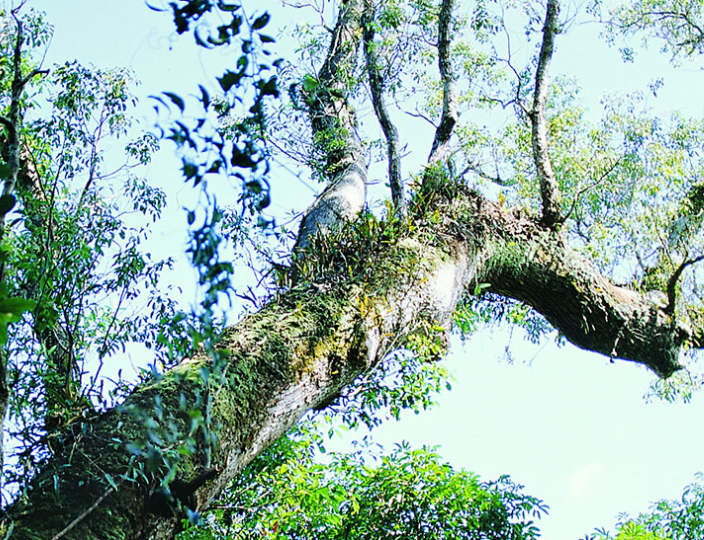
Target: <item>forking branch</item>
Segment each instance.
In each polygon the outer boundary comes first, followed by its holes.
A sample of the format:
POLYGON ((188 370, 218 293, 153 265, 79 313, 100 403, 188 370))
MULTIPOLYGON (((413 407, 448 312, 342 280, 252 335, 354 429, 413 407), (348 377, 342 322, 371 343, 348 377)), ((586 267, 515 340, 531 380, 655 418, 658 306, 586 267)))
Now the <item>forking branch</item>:
POLYGON ((362 31, 361 20, 364 11, 363 0, 350 0, 342 4, 325 61, 318 73, 315 86, 307 95, 308 109, 314 139, 318 138, 323 150, 325 172, 328 177, 328 186, 307 210, 303 218, 296 243, 296 251, 309 245, 312 235, 329 231, 347 221, 354 220, 366 201, 367 165, 367 151, 356 132, 356 115, 348 100, 350 82, 356 66, 362 31))

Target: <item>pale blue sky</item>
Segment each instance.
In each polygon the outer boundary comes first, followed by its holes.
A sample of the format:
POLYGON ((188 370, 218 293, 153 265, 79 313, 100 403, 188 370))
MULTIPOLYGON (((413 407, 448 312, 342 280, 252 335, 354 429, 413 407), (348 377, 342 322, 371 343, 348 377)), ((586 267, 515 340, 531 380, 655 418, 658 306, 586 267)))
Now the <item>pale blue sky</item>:
MULTIPOLYGON (((407 439, 415 445, 440 445, 440 453, 453 464, 477 472, 486 480, 508 473, 531 494, 542 498, 552 507, 549 515, 539 523, 546 540, 576 540, 596 527, 611 527, 618 511, 641 512, 659 497, 677 498, 696 472, 703 469, 704 441, 700 425, 704 414, 704 401, 697 395, 691 404, 645 403, 643 396, 653 376, 644 369, 628 363, 610 363, 606 358, 582 352, 569 345, 559 349, 551 343, 537 349, 514 335, 510 344, 517 361, 513 366, 499 360, 509 339, 506 331, 482 332, 464 345, 455 341, 448 363, 456 377, 453 390, 440 396, 440 406, 427 414, 405 416, 400 423, 390 422, 375 433, 379 441, 392 442, 407 439)), ((140 0, 30 0, 29 4, 47 12, 57 29, 47 58, 49 62, 75 59, 101 67, 127 66, 144 82, 139 91, 142 96, 166 90, 188 93, 208 76, 206 66, 226 60, 220 52, 197 51, 188 37, 175 43, 169 16, 149 11, 140 0)), ((559 42, 554 70, 575 74, 587 94, 596 96, 591 102, 595 105, 604 90, 644 89, 655 77, 667 75, 669 81, 661 93, 660 102, 704 115, 704 103, 701 99, 702 74, 689 66, 672 71, 665 58, 654 55, 640 58, 636 64, 623 66, 615 52, 594 39, 594 27, 581 25, 559 42)), ((172 195, 170 214, 156 241, 168 254, 180 250, 183 222, 180 206, 191 204, 174 161, 164 156, 151 167, 151 177, 172 195)), ((274 206, 280 210, 293 201, 303 210, 311 193, 288 180, 291 188, 274 193, 274 206)), ((193 290, 189 290, 185 300, 192 301, 193 290)))

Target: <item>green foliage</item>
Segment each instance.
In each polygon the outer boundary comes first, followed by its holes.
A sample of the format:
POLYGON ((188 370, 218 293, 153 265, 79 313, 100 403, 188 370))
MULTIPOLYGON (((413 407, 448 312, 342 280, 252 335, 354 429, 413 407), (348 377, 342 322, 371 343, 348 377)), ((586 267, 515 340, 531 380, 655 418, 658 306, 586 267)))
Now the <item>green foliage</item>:
POLYGON ((544 317, 524 303, 482 292, 483 288, 480 284, 475 292, 475 296, 467 297, 461 302, 453 315, 454 328, 460 335, 462 339, 466 339, 480 328, 492 328, 504 324, 508 324, 522 330, 525 338, 532 343, 537 344, 554 330, 544 317))
MULTIPOLYGON (((660 43, 662 51, 670 54, 674 60, 686 59, 704 53, 704 35, 702 31, 704 23, 704 3, 700 0, 640 0, 619 5, 612 10, 609 22, 609 39, 616 40, 622 34, 626 36, 639 35, 645 45, 652 36, 660 43)), ((625 47, 621 50, 627 60, 633 59, 633 48, 625 47)), ((599 7, 601 1, 597 0, 593 2, 595 8, 599 7)))
MULTIPOLYGON (((141 178, 139 166, 148 163, 159 144, 153 135, 142 133, 130 140, 137 128, 129 113, 136 100, 130 91, 135 82, 129 71, 89 69, 75 62, 55 67, 47 78, 28 78, 19 103, 23 119, 20 131, 20 168, 15 189, 16 206, 7 205, 3 234, 0 333, 10 392, 7 419, 13 443, 7 458, 3 488, 16 492, 31 479, 39 463, 60 449, 65 432, 97 411, 110 406, 126 389, 119 370, 107 364, 133 342, 155 347, 157 356, 168 364, 167 339, 157 340, 164 320, 174 320, 176 305, 165 300, 158 288, 161 274, 170 267, 170 260, 154 261, 143 246, 165 205, 165 195, 141 178), (109 142, 112 147, 122 137, 128 159, 103 151, 109 142), (135 306, 145 300, 150 309, 135 312, 135 306)), ((50 32, 40 16, 32 13, 22 19, 24 32, 22 72, 32 72, 34 48, 44 46, 50 32)), ((2 40, 4 66, 13 55, 15 23, 3 20, 2 40)), ((5 77, 1 86, 3 108, 10 102, 7 83, 13 77, 5 77)))
POLYGON ((339 158, 341 152, 346 151, 346 139, 348 135, 342 128, 337 127, 333 129, 321 130, 315 133, 309 159, 307 163, 312 171, 312 177, 321 182, 326 182, 330 180, 342 165, 339 158))
MULTIPOLYGON (((163 92, 161 96, 153 96, 157 110, 163 113, 169 112, 176 106, 177 118, 162 121, 162 137, 175 143, 181 160, 184 179, 197 185, 209 179, 228 178, 235 181, 243 208, 258 216, 270 203, 268 174, 269 168, 266 145, 267 119, 264 106, 271 100, 279 97, 278 80, 275 70, 279 67, 281 60, 268 60, 272 53, 267 47, 275 40, 263 32, 270 19, 268 12, 247 16, 239 3, 213 2, 209 0, 183 0, 169 4, 178 33, 190 31, 192 23, 199 22, 192 29, 195 40, 199 46, 207 48, 240 46, 239 57, 235 63, 236 70, 228 70, 217 78, 219 93, 214 96, 203 84, 198 87, 199 97, 193 105, 197 112, 193 112, 186 100, 172 92, 163 92)), ((263 227, 271 223, 262 219, 263 227)))
POLYGON ((651 511, 635 517, 624 515, 620 516, 614 533, 603 530, 598 530, 593 534, 585 536, 583 540, 690 540, 704 537, 704 477, 699 473, 694 483, 686 487, 680 500, 661 500, 654 505, 651 511))
MULTIPOLYGON (((398 343, 400 348, 384 358, 379 368, 362 376, 332 403, 327 404, 322 414, 336 418, 352 428, 361 424, 372 427, 380 424, 384 415, 398 420, 403 410, 411 410, 417 413, 433 405, 435 395, 444 388, 450 388, 448 371, 438 361, 445 349, 445 329, 430 321, 421 320, 417 330, 406 343, 398 343)), ((400 219, 389 205, 386 220, 380 220, 368 211, 363 212, 355 222, 346 224, 330 233, 313 237, 304 253, 295 254, 292 267, 279 269, 278 283, 286 288, 303 289, 313 286, 318 289, 333 287, 348 287, 353 283, 374 281, 381 290, 400 276, 416 274, 422 263, 412 256, 404 256, 402 248, 384 272, 379 272, 377 252, 382 246, 397 245, 414 232, 407 219, 400 219)), ((366 314, 371 303, 365 296, 360 303, 360 310, 366 314)))
MULTIPOLYGON (((30 115, 22 136, 30 154, 16 198, 0 198, 0 213, 17 212, 2 246, 8 290, 0 290, 0 344, 6 345, 14 392, 10 414, 24 461, 13 469, 14 481, 34 473, 36 461, 54 451, 54 440, 63 428, 108 403, 97 374, 86 375, 89 358, 102 363, 134 341, 156 348, 157 364, 165 367, 194 352, 213 361, 197 372, 193 391, 150 403, 135 413, 147 429, 146 439, 126 441, 135 467, 128 476, 155 484, 167 494, 186 459, 208 467, 221 427, 213 424, 214 390, 226 381, 224 352, 217 348, 224 320, 221 304, 231 297, 234 266, 223 257, 223 222, 233 232, 233 244, 243 246, 253 217, 263 229, 272 224, 263 213, 270 204, 268 130, 272 119, 266 105, 279 97, 279 60, 270 60, 267 12, 246 16, 240 5, 210 0, 177 0, 168 4, 178 33, 192 32, 199 47, 235 47, 234 65, 215 80, 216 92, 200 85, 196 102, 167 91, 154 98, 158 111, 176 114, 162 123, 161 137, 176 144, 185 180, 203 188, 202 207, 188 210, 189 254, 201 288, 202 302, 187 315, 158 290, 159 277, 169 262, 153 262, 141 244, 165 205, 163 193, 130 173, 121 185, 106 183, 102 138, 130 135, 131 75, 123 70, 100 71, 72 63, 58 67, 43 87, 51 112, 41 120, 30 115), (240 213, 224 215, 205 184, 225 176, 235 181, 240 213), (124 308, 147 295, 148 315, 127 316, 124 308), (144 225, 121 219, 127 211, 137 211, 144 225)), ((257 459, 230 490, 204 527, 187 532, 186 538, 404 538, 533 539, 539 535, 531 520, 546 509, 506 477, 490 484, 443 464, 434 452, 400 447, 384 458, 370 448, 356 454, 319 456, 323 440, 307 426, 257 459)), ((674 115, 667 120, 651 113, 642 95, 606 98, 601 121, 589 121, 572 80, 557 78, 552 85, 548 106, 551 159, 565 200, 566 231, 601 268, 641 289, 664 288, 677 265, 703 253, 702 123, 674 115)), ((458 126, 460 149, 449 162, 425 171, 423 186, 413 197, 414 217, 428 224, 440 223, 440 212, 429 210, 439 197, 450 204, 460 186, 458 169, 487 194, 499 183, 499 201, 536 214, 540 201, 525 106, 530 100, 531 67, 518 71, 492 40, 508 28, 510 16, 496 10, 517 9, 526 17, 526 36, 531 37, 541 22, 536 3, 475 1, 467 34, 460 36, 460 15, 454 24, 453 65, 466 83, 459 90, 461 110, 515 108, 516 116, 496 129, 471 123, 458 126)), ((380 370, 359 380, 326 410, 348 426, 377 424, 384 413, 397 419, 406 408, 417 412, 431 405, 434 393, 449 385, 447 373, 435 360, 444 353, 446 329, 422 319, 407 344, 386 358, 380 370)), ((438 2, 394 0, 380 4, 375 22, 382 36, 375 45, 385 89, 396 100, 412 99, 418 116, 438 117, 442 103, 441 85, 426 76, 436 57, 438 2)), ((383 289, 374 256, 380 245, 397 245, 415 233, 410 222, 363 212, 356 222, 314 239, 304 256, 296 255, 290 268, 278 268, 280 288, 323 291, 373 279, 383 289)), ((702 2, 670 2, 674 10, 656 22, 652 18, 664 2, 644 0, 616 12, 625 30, 651 30, 675 56, 702 52, 695 32, 702 2)), ((694 515, 701 513, 701 488, 695 488, 679 503, 663 503, 656 514, 620 523, 617 540, 674 538, 674 523, 692 537, 703 536, 694 515)), ((454 316, 455 327, 465 336, 488 321, 507 321, 526 329, 529 338, 536 341, 550 329, 546 321, 522 304, 486 296, 466 299, 454 316)), ((351 100, 362 100, 364 74, 359 69, 342 77, 341 88, 324 89, 305 63, 300 81, 291 85, 291 108, 297 115, 320 91, 351 100)), ((304 158, 321 179, 335 172, 335 158, 349 134, 333 128, 319 131, 304 158)), ((318 61, 326 49, 329 31, 300 26, 303 59, 318 61)), ((125 146, 132 163, 145 166, 158 146, 155 136, 142 134, 125 146)), ((257 396, 244 360, 227 375, 244 396, 257 396)), ((680 287, 690 307, 702 307, 695 280, 680 287)), ((1 34, 0 70, 7 72, 11 35, 1 34)), ((398 262, 406 274, 429 262, 399 255, 398 262)), ((34 29, 29 43, 42 44, 47 36, 34 29)), ((372 304, 366 295, 358 306, 363 313, 372 304)), ((30 112, 36 103, 25 96, 22 106, 30 112)), ((440 245, 431 230, 423 240, 440 245)), ((239 415, 254 411, 237 402, 239 415)), ((0 90, 6 97, 8 80, 2 80, 0 90)), ((3 161, 0 178, 11 174, 3 161)), ((161 378, 156 368, 144 377, 161 378)))
POLYGON ((281 439, 269 450, 255 460, 220 502, 219 507, 200 527, 182 534, 182 540, 249 539, 263 538, 286 539, 419 539, 525 540, 538 538, 539 532, 533 521, 548 510, 540 500, 522 493, 521 488, 505 476, 494 482, 482 482, 472 473, 455 469, 443 462, 438 454, 427 448, 414 450, 405 445, 397 446, 385 457, 375 445, 364 444, 354 453, 324 453, 324 440, 310 424, 302 424, 294 434, 281 439))
MULTIPOLYGON (((212 360, 200 370, 199 391, 192 395, 179 395, 179 410, 190 419, 189 425, 173 424, 165 434, 159 418, 147 413, 144 419, 151 439, 135 445, 132 452, 143 462, 158 456, 161 489, 167 492, 182 459, 196 456, 208 468, 220 427, 212 424, 213 389, 223 383, 225 356, 217 346, 225 319, 221 305, 225 299, 231 301, 233 264, 222 260, 222 211, 208 191, 208 181, 224 178, 235 180, 242 214, 230 230, 240 234, 244 211, 258 217, 259 226, 266 227, 272 224, 261 213, 270 203, 268 175, 269 169, 265 140, 267 121, 264 108, 267 101, 278 96, 278 82, 274 70, 280 62, 267 60, 271 53, 266 47, 275 40, 263 32, 271 17, 266 13, 247 16, 240 5, 206 0, 182 0, 169 4, 178 34, 192 31, 196 44, 205 48, 240 47, 235 67, 216 78, 218 91, 214 93, 201 84, 195 102, 168 91, 153 97, 158 113, 176 113, 161 122, 161 137, 174 143, 181 161, 184 179, 202 189, 201 204, 186 213, 190 239, 187 250, 192 266, 196 269, 202 299, 190 315, 167 313, 161 319, 165 326, 154 338, 159 345, 167 345, 172 358, 182 358, 196 351, 212 360), (201 445, 192 444, 197 434, 201 445)), ((150 141, 144 141, 129 149, 138 157, 150 141)), ((236 234, 231 240, 237 244, 242 239, 236 234)), ((169 306, 159 301, 160 310, 169 306)))
POLYGON ((37 302, 20 297, 8 297, 3 294, 0 297, 0 347, 6 347, 8 340, 8 326, 13 323, 17 323, 21 321, 23 314, 36 308, 37 302))
POLYGON ((420 355, 413 350, 418 341, 425 342, 434 350, 439 344, 439 339, 417 337, 408 349, 400 349, 386 356, 379 367, 372 372, 361 377, 350 388, 345 390, 334 402, 329 404, 319 413, 331 421, 337 421, 350 428, 354 429, 362 425, 370 429, 389 419, 399 420, 403 411, 412 411, 416 414, 435 406, 435 398, 439 392, 451 389, 451 375, 441 363, 420 355))

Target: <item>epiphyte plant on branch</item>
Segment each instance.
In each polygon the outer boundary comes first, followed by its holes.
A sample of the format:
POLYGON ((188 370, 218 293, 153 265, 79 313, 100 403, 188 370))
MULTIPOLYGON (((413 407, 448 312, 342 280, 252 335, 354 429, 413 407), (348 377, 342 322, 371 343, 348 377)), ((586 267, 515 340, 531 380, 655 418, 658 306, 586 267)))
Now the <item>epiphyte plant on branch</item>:
MULTIPOLYGON (((213 108, 222 124, 177 121, 162 134, 180 147, 185 179, 198 184, 223 172, 238 180, 245 211, 257 216, 268 204, 272 154, 289 148, 281 139, 301 140, 301 134, 267 129, 280 118, 309 130, 298 156, 328 185, 303 216, 294 249, 290 279, 262 308, 207 340, 174 368, 138 385, 122 404, 88 420, 69 418, 70 436, 62 438, 35 473, 23 496, 8 508, 4 528, 15 538, 170 538, 179 527, 179 517, 204 510, 250 462, 309 411, 337 401, 342 408, 370 389, 361 405, 372 408, 388 399, 374 393, 377 374, 406 351, 431 361, 443 356, 454 316, 458 328, 471 328, 469 313, 475 293, 490 293, 489 300, 517 301, 537 312, 569 342, 608 357, 642 364, 664 379, 685 369, 685 352, 702 346, 702 308, 699 290, 702 122, 677 116, 664 120, 639 109, 638 98, 606 101, 602 120, 589 122, 569 81, 551 76, 551 63, 567 30, 567 16, 560 2, 382 2, 345 0, 320 16, 332 18, 308 35, 304 74, 289 66, 291 103, 279 89, 272 62, 259 61, 272 39, 262 32, 271 19, 262 13, 249 16, 242 5, 204 0, 183 0, 167 4, 179 33, 194 32, 199 46, 237 46, 236 66, 217 79, 224 96, 215 99, 202 87, 199 102, 206 113, 213 108), (393 125, 403 112, 432 126, 423 162, 406 185, 400 163, 403 132, 393 125), (382 218, 367 211, 371 151, 382 146, 392 203, 382 218), (512 16, 528 20, 523 38, 536 52, 523 69, 503 40, 512 16), (362 115, 371 110, 384 140, 374 145, 362 115), (485 127, 476 119, 488 114, 503 120, 485 127)), ((202 282, 215 296, 225 290, 230 269, 220 258, 216 234, 219 211, 211 210, 193 249, 202 282)), ((633 20, 627 8, 612 14, 613 27, 691 39, 679 17, 649 18, 660 3, 634 3, 644 17, 633 20)), ((185 111, 185 99, 165 92, 160 104, 185 111)), ((701 4, 695 2, 687 20, 701 20, 701 4)), ((675 47, 678 55, 698 55, 698 47, 675 47)))

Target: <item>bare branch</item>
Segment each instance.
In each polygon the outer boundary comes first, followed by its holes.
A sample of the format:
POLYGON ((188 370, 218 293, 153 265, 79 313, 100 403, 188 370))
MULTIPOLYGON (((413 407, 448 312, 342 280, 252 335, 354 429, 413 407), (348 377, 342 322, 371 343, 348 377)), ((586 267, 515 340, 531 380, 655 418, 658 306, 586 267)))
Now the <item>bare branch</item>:
POLYGON ((417 118, 423 120, 431 126, 437 129, 437 125, 433 121, 433 120, 428 117, 419 110, 416 105, 414 112, 403 108, 402 104, 397 100, 394 101, 398 109, 405 114, 413 118, 417 118))
POLYGON ((483 170, 480 165, 476 163, 468 162, 464 170, 460 174, 460 178, 471 171, 481 178, 488 181, 501 186, 508 186, 509 184, 508 180, 501 178, 497 166, 496 175, 494 176, 490 175, 483 170))
MULTIPOLYGON (((53 536, 52 540, 58 540, 62 538, 73 529, 92 512, 96 510, 101 503, 115 491, 114 487, 109 487, 94 503, 77 517, 62 530, 60 532, 53 536)), ((119 481, 120 486, 124 482, 124 478, 119 481)))
POLYGON ((380 72, 378 57, 374 43, 375 33, 374 25, 375 11, 374 0, 364 0, 364 15, 363 19, 364 33, 364 48, 374 111, 381 126, 387 142, 388 173, 393 202, 397 212, 401 215, 406 214, 406 207, 401 176, 401 165, 399 151, 399 143, 398 130, 391 120, 384 101, 384 82, 380 72))
POLYGON ((579 189, 573 199, 569 211, 564 214, 563 220, 567 220, 572 214, 583 195, 602 184, 607 177, 611 174, 622 161, 622 158, 619 158, 610 165, 600 176, 600 177, 590 184, 579 189))
POLYGON ((674 315, 675 311, 676 296, 677 284, 687 267, 691 266, 704 260, 704 255, 689 259, 685 259, 678 267, 668 281, 666 291, 668 299, 668 303, 664 310, 667 314, 674 315))
POLYGON ((443 109, 440 123, 436 131, 435 136, 429 158, 430 165, 443 161, 449 156, 449 141, 458 118, 458 108, 456 96, 455 81, 451 63, 450 50, 451 41, 450 34, 450 29, 454 0, 443 0, 440 9, 438 24, 439 35, 438 44, 438 57, 439 69, 443 87, 443 109))
POLYGON ((542 223, 549 227, 554 227, 560 224, 564 219, 561 213, 561 195, 548 153, 548 140, 546 110, 546 102, 549 84, 548 77, 548 69, 553 53, 555 35, 559 32, 558 25, 559 4, 558 0, 548 0, 545 23, 543 30, 543 39, 536 74, 533 108, 529 115, 532 127, 532 142, 533 152, 540 188, 542 200, 542 223))

